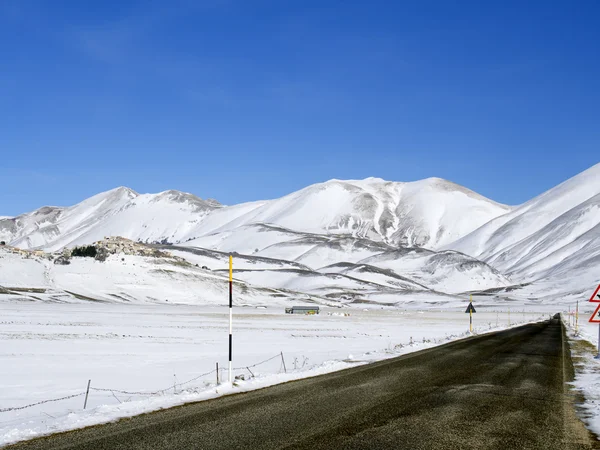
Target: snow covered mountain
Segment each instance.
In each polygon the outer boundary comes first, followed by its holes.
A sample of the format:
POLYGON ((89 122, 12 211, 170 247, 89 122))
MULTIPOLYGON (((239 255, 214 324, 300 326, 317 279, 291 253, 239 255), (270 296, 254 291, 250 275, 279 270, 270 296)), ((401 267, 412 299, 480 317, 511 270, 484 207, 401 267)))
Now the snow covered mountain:
POLYGON ((247 203, 226 207, 214 201, 175 191, 169 191, 158 194, 140 194, 123 187, 99 194, 71 207, 45 207, 30 213, 0 221, 0 238, 15 247, 50 251, 95 242, 107 236, 120 236, 141 242, 177 244, 177 253, 191 262, 219 271, 226 268, 227 261, 220 252, 235 252, 237 278, 254 286, 293 292, 304 292, 322 299, 367 301, 376 297, 380 303, 394 304, 402 293, 424 292, 439 296, 472 290, 510 286, 511 281, 487 265, 462 254, 448 251, 436 253, 433 249, 462 237, 492 219, 510 211, 509 207, 498 204, 456 184, 435 178, 409 183, 397 183, 371 178, 357 181, 333 180, 308 187, 279 199, 247 203))
POLYGON ((339 234, 385 242, 392 245, 415 246, 434 249, 454 241, 494 218, 511 210, 508 206, 498 204, 456 184, 436 178, 407 183, 389 182, 374 178, 363 180, 344 181, 334 180, 313 185, 279 199, 240 205, 215 212, 187 236, 189 240, 204 236, 235 231, 240 227, 255 224, 268 224, 299 232, 318 234, 339 234))
POLYGON ((62 247, 91 242, 109 235, 120 235, 134 240, 153 241, 186 242, 217 233, 238 231, 241 226, 257 224, 271 224, 299 232, 321 234, 340 234, 386 242, 393 245, 416 246, 434 249, 462 237, 488 221, 509 211, 509 207, 495 203, 465 188, 441 179, 433 178, 410 183, 398 183, 375 179, 356 181, 333 180, 311 186, 276 200, 247 203, 224 208, 215 201, 206 201, 192 195, 175 191, 141 195, 127 188, 120 188, 96 195, 70 208, 45 207, 33 212, 10 219, 0 220, 0 238, 18 247, 56 250, 62 247))
POLYGON ((121 187, 94 196, 72 207, 44 207, 32 212, 10 219, 0 220, 0 238, 13 246, 26 249, 37 248, 53 251, 74 245, 89 244, 106 236, 120 235, 128 238, 154 241, 175 240, 192 228, 208 213, 222 206, 214 200, 203 200, 190 194, 174 191, 168 191, 157 194, 139 194, 129 188, 121 187))
POLYGON ((15 247, 53 251, 76 245, 89 244, 106 236, 121 236, 140 242, 169 244, 175 253, 193 263, 210 267, 215 271, 226 270, 228 253, 236 253, 238 280, 252 286, 289 292, 303 292, 318 298, 339 301, 371 301, 393 305, 402 294, 453 295, 469 292, 488 292, 500 296, 531 299, 560 298, 585 292, 597 277, 595 269, 600 261, 600 168, 599 164, 517 208, 498 204, 456 184, 436 178, 407 183, 390 182, 374 178, 347 181, 337 180, 316 184, 278 199, 225 206, 213 200, 203 200, 191 194, 169 191, 156 194, 140 194, 123 187, 99 194, 71 207, 46 207, 17 217, 0 219, 0 239, 15 247))
POLYGON ((584 292, 600 283, 597 269, 600 262, 600 164, 598 164, 507 213, 492 220, 472 233, 447 246, 481 260, 517 281, 524 282, 543 281, 547 287, 554 283, 560 284, 560 289, 550 289, 557 293, 584 292))

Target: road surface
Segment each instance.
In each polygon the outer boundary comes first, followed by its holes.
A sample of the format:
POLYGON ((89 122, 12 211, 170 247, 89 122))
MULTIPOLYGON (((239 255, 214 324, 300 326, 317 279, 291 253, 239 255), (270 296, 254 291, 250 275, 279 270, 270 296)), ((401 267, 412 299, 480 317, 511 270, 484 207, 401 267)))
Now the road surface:
POLYGON ((565 382, 572 374, 572 366, 562 324, 556 318, 549 321, 459 341, 409 355, 309 379, 284 384, 261 390, 183 406, 103 425, 22 443, 14 446, 11 450, 57 449, 108 450, 133 449, 368 449, 541 449, 545 450, 599 448, 595 439, 577 418, 565 382))

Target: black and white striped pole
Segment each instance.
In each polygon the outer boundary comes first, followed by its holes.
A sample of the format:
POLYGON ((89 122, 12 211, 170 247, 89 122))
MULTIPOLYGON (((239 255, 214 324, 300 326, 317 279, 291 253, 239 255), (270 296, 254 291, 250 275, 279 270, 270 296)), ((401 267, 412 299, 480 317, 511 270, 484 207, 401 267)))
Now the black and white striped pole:
POLYGON ((232 327, 233 323, 232 318, 233 320, 232 311, 232 272, 232 257, 230 254, 229 259, 229 383, 232 383, 233 379, 232 378, 232 327))

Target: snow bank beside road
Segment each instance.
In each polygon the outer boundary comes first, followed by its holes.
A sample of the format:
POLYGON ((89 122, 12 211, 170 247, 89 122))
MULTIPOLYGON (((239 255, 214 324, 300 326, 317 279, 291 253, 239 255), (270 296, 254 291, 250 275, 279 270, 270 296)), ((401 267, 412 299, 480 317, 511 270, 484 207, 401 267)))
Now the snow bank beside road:
POLYGON ((579 326, 577 331, 572 320, 570 325, 567 317, 563 317, 571 343, 571 352, 575 369, 575 380, 571 383, 572 387, 583 394, 583 403, 578 406, 580 416, 589 429, 600 437, 600 360, 594 358, 598 355, 598 324, 592 324, 587 321, 587 314, 580 318, 579 326))

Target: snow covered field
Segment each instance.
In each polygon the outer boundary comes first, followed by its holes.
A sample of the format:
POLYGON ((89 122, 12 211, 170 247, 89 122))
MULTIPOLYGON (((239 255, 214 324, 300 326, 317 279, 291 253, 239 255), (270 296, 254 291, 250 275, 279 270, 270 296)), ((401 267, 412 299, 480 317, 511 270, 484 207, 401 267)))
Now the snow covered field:
MULTIPOLYGON (((215 363, 227 368, 228 310, 223 307, 176 305, 138 305, 93 303, 51 304, 40 302, 3 302, 0 323, 0 397, 0 445, 40 435, 108 421, 152 410, 335 370, 424 348, 467 336, 468 318, 463 309, 450 311, 379 309, 324 309, 319 316, 285 315, 282 307, 265 308, 235 307, 234 330, 234 359, 235 375, 245 374, 246 380, 235 387, 224 385, 216 388, 215 363), (23 409, 13 409, 29 404, 73 395, 77 397, 23 409), (89 378, 91 386, 87 409, 83 412, 84 394, 89 378), (288 373, 284 374, 282 351, 288 373)), ((508 326, 508 312, 480 311, 474 317, 475 333, 508 326)), ((511 325, 547 317, 548 313, 512 311, 511 325)))

